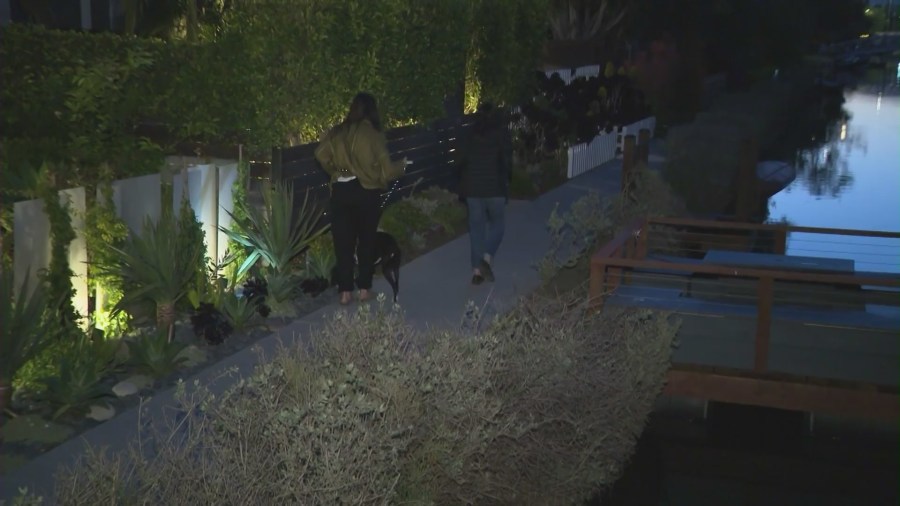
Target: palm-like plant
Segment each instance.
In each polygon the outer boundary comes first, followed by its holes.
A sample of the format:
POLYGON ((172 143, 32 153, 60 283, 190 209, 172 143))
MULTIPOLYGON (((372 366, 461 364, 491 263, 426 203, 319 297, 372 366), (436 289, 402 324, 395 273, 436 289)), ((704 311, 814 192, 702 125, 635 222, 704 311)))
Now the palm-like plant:
POLYGON ((246 220, 240 220, 233 214, 228 212, 235 224, 232 229, 220 228, 231 239, 245 247, 249 254, 238 270, 238 278, 247 272, 261 259, 271 268, 278 272, 287 272, 289 263, 306 249, 310 243, 327 230, 327 226, 321 225, 322 212, 310 203, 308 191, 298 212, 294 215, 294 192, 290 185, 275 183, 271 188, 263 191, 264 206, 262 210, 252 207, 246 208, 246 220))
POLYGON ((171 341, 176 315, 176 305, 187 293, 196 278, 197 266, 204 253, 204 244, 190 238, 188 234, 183 233, 179 224, 171 213, 164 212, 156 224, 146 218, 141 235, 132 235, 122 249, 109 246, 118 259, 117 266, 98 266, 101 271, 122 277, 123 295, 113 309, 114 315, 151 301, 155 304, 157 329, 167 329, 171 341))
POLYGON ((13 273, 10 269, 4 269, 0 274, 0 412, 7 407, 12 397, 12 379, 22 366, 43 351, 52 340, 57 328, 53 319, 45 317, 45 311, 49 301, 44 285, 38 284, 33 291, 29 291, 28 274, 17 294, 15 291, 13 273))

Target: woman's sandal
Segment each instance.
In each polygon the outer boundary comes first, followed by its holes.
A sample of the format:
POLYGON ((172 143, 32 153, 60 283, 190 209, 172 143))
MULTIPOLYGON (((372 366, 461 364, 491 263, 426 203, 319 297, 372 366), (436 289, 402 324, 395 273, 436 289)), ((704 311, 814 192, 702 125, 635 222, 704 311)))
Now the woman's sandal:
POLYGON ((353 298, 352 296, 352 292, 341 292, 340 297, 340 301, 339 301, 341 305, 348 305, 352 302, 353 298))
POLYGON ((359 302, 365 302, 372 298, 372 293, 368 290, 363 289, 359 291, 358 298, 359 302))

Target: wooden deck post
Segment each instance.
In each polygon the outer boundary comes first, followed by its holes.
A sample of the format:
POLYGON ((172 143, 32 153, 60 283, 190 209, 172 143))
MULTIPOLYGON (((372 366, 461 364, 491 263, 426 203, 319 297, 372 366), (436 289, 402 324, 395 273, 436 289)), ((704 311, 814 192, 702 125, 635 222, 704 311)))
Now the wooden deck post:
POLYGON ((770 341, 774 287, 774 279, 771 277, 761 277, 758 282, 757 305, 757 321, 755 339, 755 347, 754 370, 761 373, 767 371, 768 355, 770 341))
POLYGON ((778 254, 786 254, 788 228, 786 225, 774 231, 773 230, 774 235, 773 246, 773 253, 778 254))
POLYGON ((635 136, 630 134, 625 136, 623 143, 623 159, 621 179, 621 192, 627 192, 632 170, 634 166, 636 154, 635 136))
POLYGON ((758 148, 755 136, 749 135, 741 142, 736 193, 736 215, 739 221, 749 222, 753 214, 759 199, 758 182, 756 174, 756 168, 758 161, 758 148))
POLYGON ((636 259, 640 260, 644 260, 647 258, 648 246, 649 220, 646 220, 638 231, 636 254, 636 259))
POLYGON ((646 128, 639 129, 638 142, 638 161, 645 163, 645 164, 649 162, 649 150, 650 134, 650 130, 646 128))

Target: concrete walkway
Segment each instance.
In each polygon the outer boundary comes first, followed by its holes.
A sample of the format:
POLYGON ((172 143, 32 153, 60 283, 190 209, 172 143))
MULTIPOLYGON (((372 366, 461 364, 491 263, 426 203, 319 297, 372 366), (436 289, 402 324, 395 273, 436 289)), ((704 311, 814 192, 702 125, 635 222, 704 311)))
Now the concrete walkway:
MULTIPOLYGON (((506 216, 506 235, 495 260, 496 282, 474 286, 470 285, 469 242, 467 234, 410 262, 402 268, 399 301, 409 323, 418 328, 450 328, 460 325, 468 301, 476 303, 487 317, 506 311, 523 295, 531 292, 539 286, 540 280, 536 265, 548 249, 549 235, 546 229, 547 219, 557 203, 561 212, 592 189, 605 196, 618 193, 622 160, 614 160, 588 173, 573 179, 532 201, 510 201, 506 216)), ((117 450, 126 448, 136 437, 139 424, 138 409, 134 408, 53 449, 0 479, 0 499, 12 498, 19 487, 26 487, 46 497, 52 495, 54 475, 60 466, 71 466, 84 452, 85 444, 117 450)), ((235 376, 222 377, 227 368, 237 367, 240 375, 250 374, 259 362, 259 351, 270 357, 281 343, 289 345, 317 330, 325 316, 344 309, 335 303, 296 321, 260 341, 251 349, 245 349, 187 379, 187 385, 197 379, 214 392, 221 392, 235 382, 235 376)), ((162 420, 167 408, 173 406, 174 388, 159 393, 144 404, 143 424, 162 420)), ((379 278, 373 287, 377 292, 391 293, 385 281, 379 278)), ((660 162, 659 155, 651 155, 651 166, 660 162)))

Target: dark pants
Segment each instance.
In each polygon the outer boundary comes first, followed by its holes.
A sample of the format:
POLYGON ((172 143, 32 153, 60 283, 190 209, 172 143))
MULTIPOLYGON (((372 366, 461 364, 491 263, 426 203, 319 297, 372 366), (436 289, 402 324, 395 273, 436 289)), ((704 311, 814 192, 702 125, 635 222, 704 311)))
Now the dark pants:
POLYGON ((472 269, 479 268, 485 254, 491 255, 492 260, 495 256, 505 233, 505 213, 506 197, 471 198, 471 197, 466 199, 468 210, 468 217, 470 241, 470 257, 472 269))
POLYGON ((358 263, 359 271, 356 286, 360 289, 371 289, 374 271, 375 251, 375 241, 380 215, 380 190, 368 190, 363 188, 356 179, 348 182, 335 182, 332 186, 332 193, 330 202, 331 222, 331 229, 337 261, 337 278, 338 288, 340 292, 352 291, 354 287, 354 265, 358 263))

